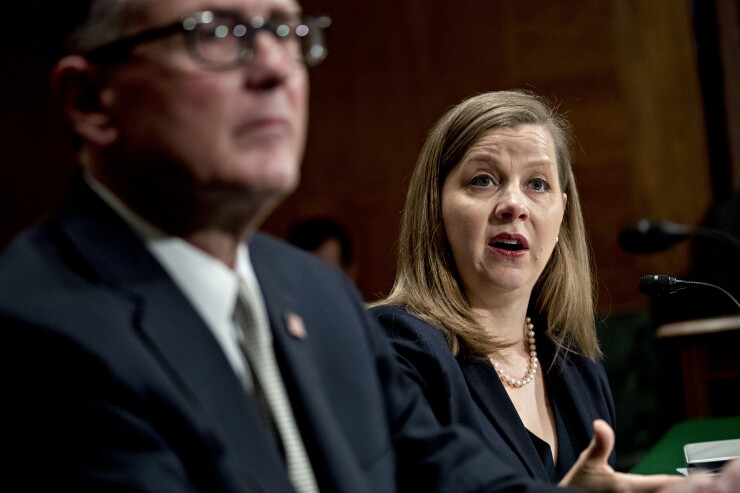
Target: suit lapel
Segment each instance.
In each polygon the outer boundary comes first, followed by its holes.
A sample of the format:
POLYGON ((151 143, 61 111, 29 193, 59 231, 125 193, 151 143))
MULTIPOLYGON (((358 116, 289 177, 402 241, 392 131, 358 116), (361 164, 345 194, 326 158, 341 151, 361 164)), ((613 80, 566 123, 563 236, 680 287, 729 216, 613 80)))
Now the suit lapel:
POLYGON ((492 367, 480 363, 468 362, 462 362, 461 367, 471 393, 476 401, 480 402, 480 408, 503 439, 517 455, 532 477, 549 481, 549 477, 545 469, 527 430, 522 423, 502 384, 496 375, 492 367))
MULTIPOLYGON (((321 387, 316 386, 320 380, 315 370, 316 366, 311 349, 311 328, 305 325, 300 306, 300 294, 295 292, 285 283, 280 281, 280 276, 275 272, 278 268, 276 258, 269 262, 263 258, 255 259, 255 251, 259 252, 260 248, 257 241, 253 241, 249 248, 253 266, 265 302, 277 358, 284 381, 289 390, 297 391, 301 397, 310 400, 321 395, 321 387), (310 392, 304 392, 305 388, 311 388, 310 392)), ((295 394, 291 391, 291 401, 295 398, 295 394)))
POLYGON ((219 434, 212 443, 214 455, 223 453, 223 444, 229 444, 229 453, 235 453, 240 472, 250 484, 261 483, 264 491, 290 486, 279 478, 288 478, 274 443, 267 434, 261 417, 252 399, 248 397, 211 332, 185 297, 128 226, 89 189, 82 184, 73 196, 66 215, 62 216, 61 227, 96 276, 129 303, 133 303, 132 328, 184 396, 191 415, 202 420, 203 432, 212 428, 219 434), (270 478, 271 484, 263 483, 264 478, 270 478))
POLYGON ((285 271, 271 252, 261 248, 259 237, 250 242, 249 250, 253 265, 267 309, 277 359, 284 382, 289 395, 294 414, 321 490, 334 491, 350 491, 361 493, 369 491, 364 472, 354 459, 356 455, 343 430, 339 427, 334 408, 324 390, 323 382, 317 371, 316 352, 321 351, 312 344, 312 330, 325 330, 321 327, 313 327, 304 320, 300 293, 293 288, 294 283, 286 281, 285 276, 292 277, 294 273, 285 271))

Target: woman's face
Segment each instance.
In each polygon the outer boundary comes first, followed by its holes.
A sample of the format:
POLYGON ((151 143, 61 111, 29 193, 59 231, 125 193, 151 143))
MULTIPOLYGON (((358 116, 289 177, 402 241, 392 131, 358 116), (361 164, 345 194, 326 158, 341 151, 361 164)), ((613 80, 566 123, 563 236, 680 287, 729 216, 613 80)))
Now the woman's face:
POLYGON ((443 183, 442 194, 442 216, 452 254, 468 298, 475 305, 501 293, 517 293, 528 300, 534 285, 548 261, 555 247, 567 199, 559 184, 555 147, 551 135, 544 127, 537 125, 523 125, 516 128, 502 128, 489 131, 472 144, 461 160, 450 172, 443 183))

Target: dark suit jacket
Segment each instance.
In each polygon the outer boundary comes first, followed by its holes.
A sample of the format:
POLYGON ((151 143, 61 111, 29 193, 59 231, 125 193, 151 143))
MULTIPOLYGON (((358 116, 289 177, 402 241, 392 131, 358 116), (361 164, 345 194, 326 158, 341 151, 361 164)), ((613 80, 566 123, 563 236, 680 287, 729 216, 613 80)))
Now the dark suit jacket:
MULTIPOLYGON (((517 413, 492 365, 456 359, 452 354, 442 331, 412 315, 399 306, 380 306, 370 310, 384 328, 407 375, 420 387, 439 422, 443 424, 460 424, 472 429, 487 442, 493 452, 522 474, 545 481, 556 481, 560 479, 549 474, 537 449, 517 413)), ((559 468, 564 472, 570 468, 580 452, 588 445, 592 437, 592 424, 594 419, 601 418, 613 426, 615 415, 612 397, 603 366, 582 357, 570 355, 566 357, 561 355, 553 368, 546 373, 545 379, 551 403, 559 418, 559 468)), ((555 349, 544 337, 538 337, 537 345, 541 371, 548 369, 555 349)), ((615 455, 612 451, 610 465, 615 466, 615 455)))
MULTIPOLYGON (((30 491, 270 492, 292 492, 282 459, 251 396, 245 393, 215 338, 174 283, 122 220, 79 180, 61 213, 18 239, 0 259, 0 311, 3 408, 2 443, 6 453, 4 481, 30 491)), ((292 404, 322 492, 390 492, 403 488, 424 491, 475 491, 521 484, 533 491, 539 489, 496 462, 465 429, 440 429, 412 386, 406 385, 379 327, 370 319, 354 288, 341 274, 310 255, 259 234, 250 242, 250 254, 267 305, 277 356, 292 404), (304 340, 290 335, 284 319, 288 312, 302 317, 308 336, 304 340)))

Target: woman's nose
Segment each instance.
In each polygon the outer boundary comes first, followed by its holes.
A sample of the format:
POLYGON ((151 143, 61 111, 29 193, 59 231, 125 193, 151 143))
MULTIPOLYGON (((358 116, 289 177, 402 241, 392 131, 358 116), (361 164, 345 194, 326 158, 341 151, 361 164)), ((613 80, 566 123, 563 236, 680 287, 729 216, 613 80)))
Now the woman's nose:
POLYGON ((528 209, 523 195, 520 191, 510 190, 506 190, 502 195, 500 200, 496 205, 494 211, 496 218, 507 220, 524 219, 528 216, 528 209))

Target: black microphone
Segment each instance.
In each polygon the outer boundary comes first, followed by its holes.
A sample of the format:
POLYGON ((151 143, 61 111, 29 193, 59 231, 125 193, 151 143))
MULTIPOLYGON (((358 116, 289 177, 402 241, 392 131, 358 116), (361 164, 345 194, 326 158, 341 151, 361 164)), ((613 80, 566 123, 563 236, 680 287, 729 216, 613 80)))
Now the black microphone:
POLYGON ((689 287, 710 288, 718 290, 722 292, 731 299, 740 311, 740 303, 728 292, 724 289, 716 285, 702 282, 681 280, 676 278, 665 275, 653 275, 642 276, 638 282, 638 288, 640 292, 646 295, 653 296, 669 295, 681 290, 689 287))
POLYGON ((672 294, 680 290, 684 289, 689 286, 685 282, 666 275, 647 275, 640 278, 638 282, 638 289, 643 294, 651 296, 658 296, 668 294, 672 294))
POLYGON ((666 250, 681 241, 693 235, 695 231, 692 227, 674 223, 669 221, 663 221, 653 222, 646 219, 642 219, 633 227, 622 230, 619 235, 619 244, 626 251, 632 253, 651 253, 666 250))

